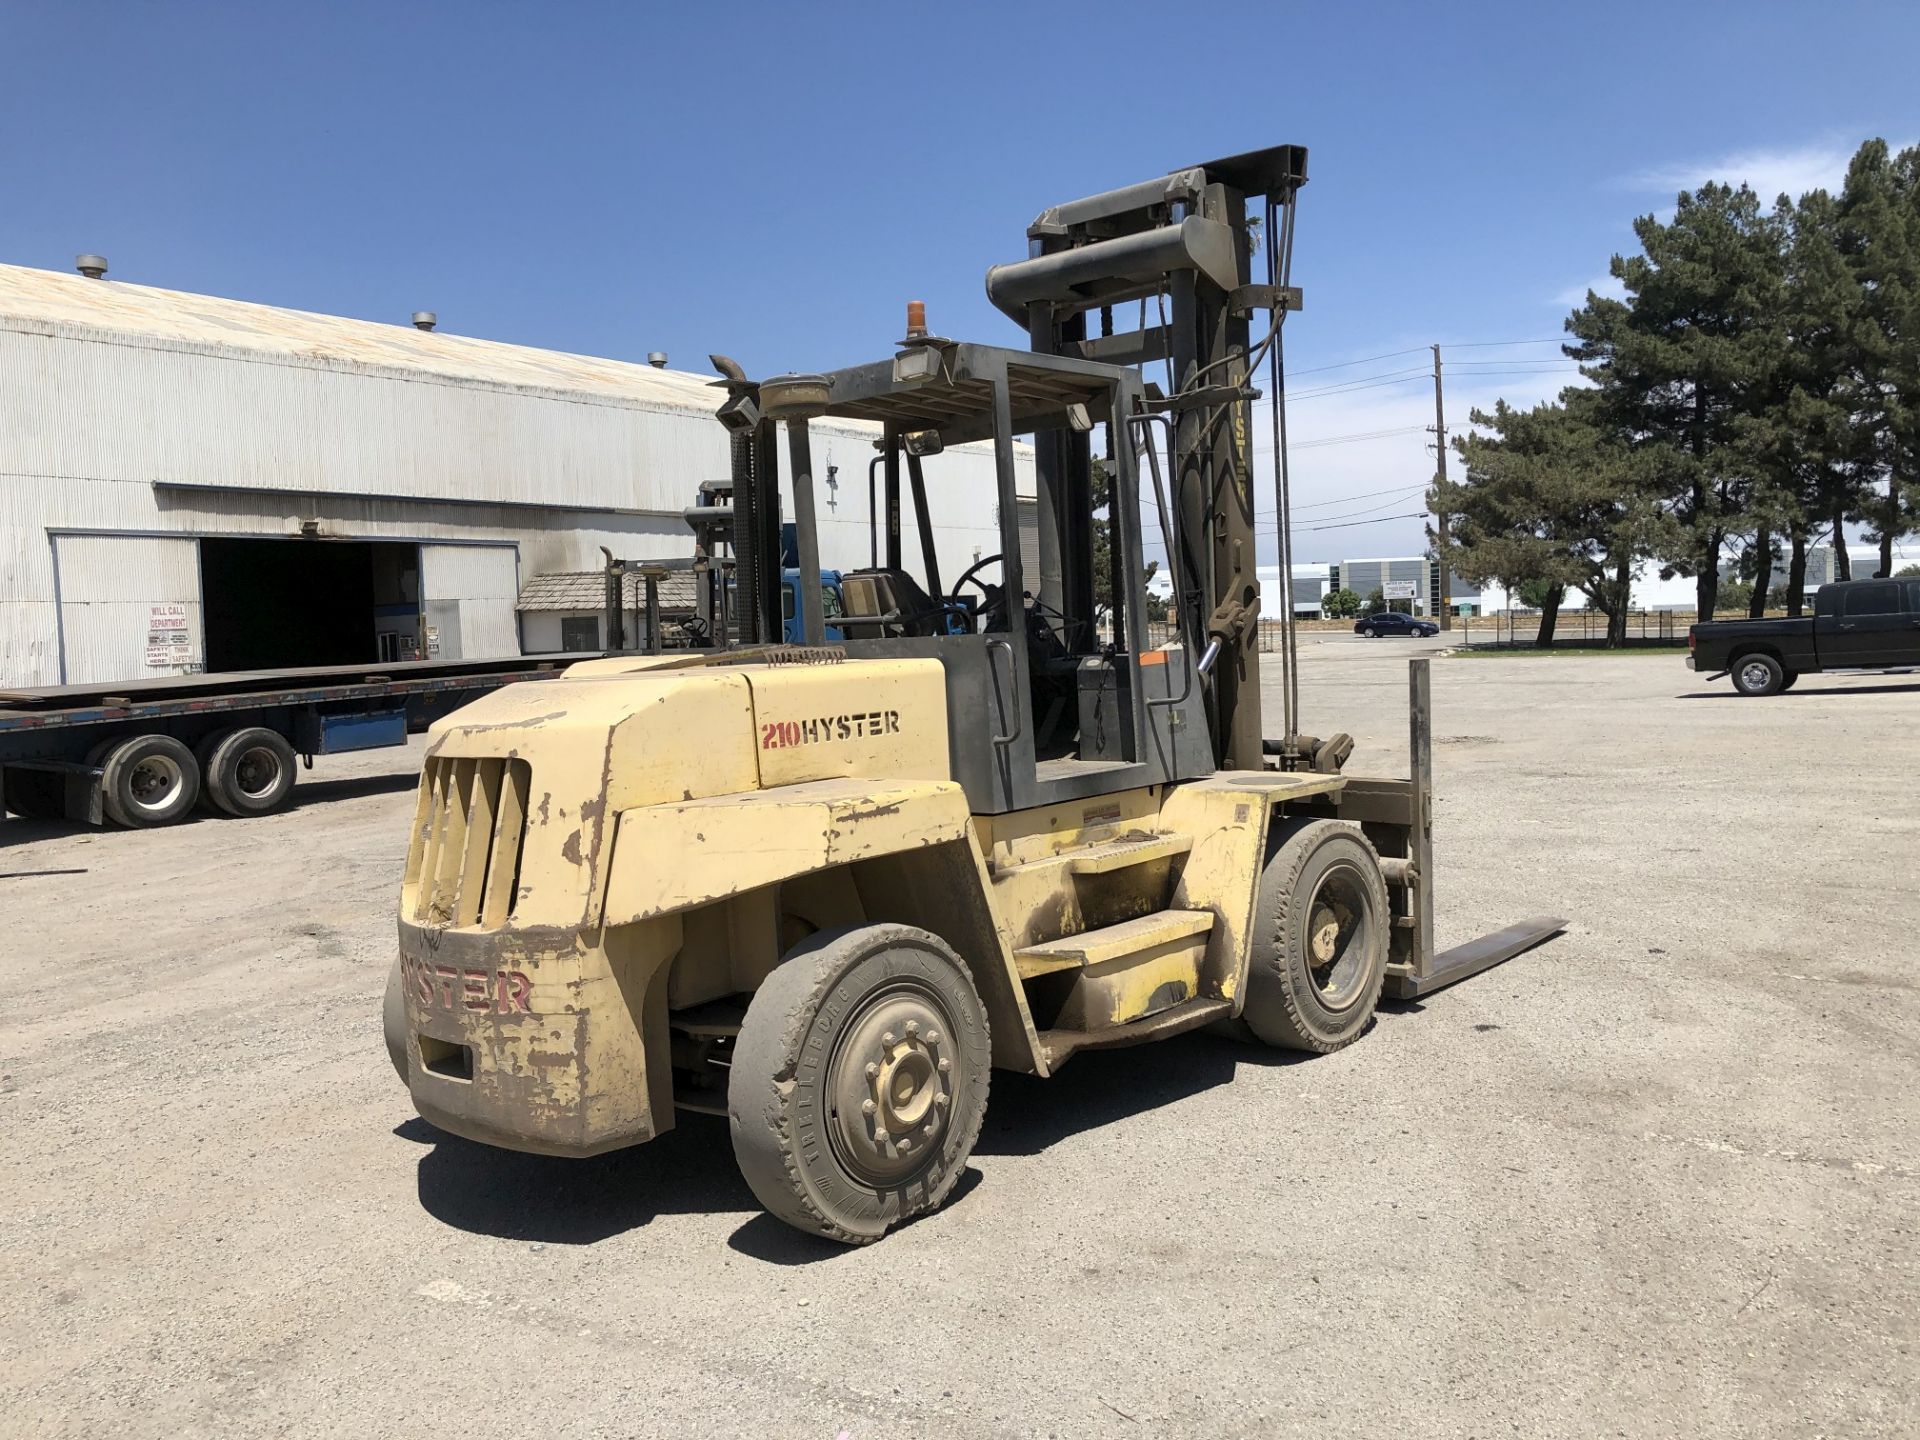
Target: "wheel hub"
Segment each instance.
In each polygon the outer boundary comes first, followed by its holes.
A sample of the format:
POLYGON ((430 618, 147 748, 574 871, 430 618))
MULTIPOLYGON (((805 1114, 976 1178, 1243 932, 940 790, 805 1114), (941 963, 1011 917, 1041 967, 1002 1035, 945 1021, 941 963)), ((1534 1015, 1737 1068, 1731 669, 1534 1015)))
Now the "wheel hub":
POLYGON ((950 1024, 937 1002, 924 992, 901 990, 877 997, 847 1028, 833 1064, 831 1087, 835 1112, 833 1132, 844 1161, 854 1172, 879 1185, 898 1183, 931 1162, 949 1118, 952 1098, 951 1062, 945 1052, 950 1024))
POLYGON ((152 756, 141 761, 134 769, 127 783, 133 801, 144 809, 156 809, 165 805, 184 781, 179 765, 165 756, 152 756))
POLYGON ((260 796, 271 788, 278 776, 278 760, 272 753, 263 747, 257 747, 246 751, 234 769, 237 787, 250 797, 260 796))
POLYGON ((1368 910, 1362 878, 1350 865, 1332 866, 1315 887, 1307 912, 1308 926, 1305 938, 1307 967, 1322 1004, 1335 1011, 1355 1000, 1365 973, 1365 941, 1362 932, 1368 924, 1368 910))
POLYGON ((1340 919, 1331 907, 1323 904, 1316 907, 1312 917, 1310 932, 1310 947, 1315 967, 1327 965, 1335 958, 1340 934, 1340 919))

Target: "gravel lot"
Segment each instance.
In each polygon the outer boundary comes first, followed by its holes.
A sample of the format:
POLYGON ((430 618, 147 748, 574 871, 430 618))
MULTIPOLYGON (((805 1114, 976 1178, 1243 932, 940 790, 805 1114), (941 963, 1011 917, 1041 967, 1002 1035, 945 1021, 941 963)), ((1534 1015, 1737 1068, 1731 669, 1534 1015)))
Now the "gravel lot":
MULTIPOLYGON (((656 1144, 586 1163, 513 1156, 443 1137, 415 1118, 386 1061, 377 1022, 418 748, 322 764, 292 813, 145 833, 85 832, 0 820, 0 1128, 0 1433, 23 1436, 176 1434, 753 1436, 1890 1435, 1920 1432, 1920 786, 1920 677, 1807 680, 1788 697, 1748 702, 1691 677, 1674 656, 1435 661, 1439 925, 1448 944, 1539 911, 1572 918, 1564 939, 1418 1006, 1391 1011, 1350 1050, 1302 1063, 1203 1037, 1077 1058, 1052 1082, 998 1075, 973 1171, 948 1209, 862 1252, 816 1244, 759 1215, 733 1167, 723 1120, 693 1116, 656 1144)), ((1357 734, 1356 770, 1405 771, 1404 659, 1423 644, 1317 636, 1302 659, 1307 728, 1357 734)))

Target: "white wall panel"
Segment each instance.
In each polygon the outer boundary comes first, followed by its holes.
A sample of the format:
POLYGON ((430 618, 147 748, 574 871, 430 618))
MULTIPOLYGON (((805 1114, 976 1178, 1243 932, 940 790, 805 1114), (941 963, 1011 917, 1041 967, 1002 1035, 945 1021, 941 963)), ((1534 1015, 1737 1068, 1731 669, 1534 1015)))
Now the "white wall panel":
POLYGON ((421 550, 421 597, 430 624, 433 620, 435 602, 457 602, 459 606, 459 657, 464 659, 491 658, 521 654, 515 606, 520 584, 518 553, 511 548, 489 545, 422 545, 421 550))
POLYGON ((191 540, 128 536, 60 535, 55 541, 60 593, 59 632, 64 662, 64 683, 94 683, 189 673, 204 663, 197 543, 191 540), (184 652, 169 650, 169 663, 152 663, 148 650, 155 605, 183 607, 189 643, 184 652))

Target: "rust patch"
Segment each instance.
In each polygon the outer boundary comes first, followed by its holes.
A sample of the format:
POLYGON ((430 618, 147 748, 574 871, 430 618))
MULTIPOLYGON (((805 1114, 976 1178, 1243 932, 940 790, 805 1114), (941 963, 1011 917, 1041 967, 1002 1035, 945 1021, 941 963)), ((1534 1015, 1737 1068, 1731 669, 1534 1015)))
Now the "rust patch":
POLYGON ((577 866, 583 863, 583 859, 581 851, 581 832, 580 828, 575 828, 568 836, 561 848, 562 856, 572 864, 577 866))
POLYGON ((843 812, 838 818, 849 824, 857 824, 862 821, 876 819, 898 814, 902 808, 899 801, 891 804, 881 805, 863 809, 843 812))
POLYGON ((566 719, 568 711, 560 710, 529 718, 478 724, 464 724, 458 727, 460 733, 479 734, 511 729, 539 728, 549 722, 566 719))
POLYGON ((551 791, 543 792, 537 811, 540 822, 544 827, 549 821, 549 810, 551 799, 551 791))

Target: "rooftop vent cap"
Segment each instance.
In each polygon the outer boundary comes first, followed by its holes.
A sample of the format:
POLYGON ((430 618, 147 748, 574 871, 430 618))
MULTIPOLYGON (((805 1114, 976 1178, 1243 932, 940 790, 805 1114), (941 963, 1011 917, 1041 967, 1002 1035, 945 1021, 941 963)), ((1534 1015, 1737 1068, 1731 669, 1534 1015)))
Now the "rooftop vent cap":
POLYGON ((83 276, 94 279, 103 279, 107 272, 108 263, 105 257, 95 254, 81 254, 75 258, 75 269, 83 276))
POLYGON ((647 362, 650 366, 663 369, 668 366, 668 355, 662 351, 652 351, 647 354, 647 362))
POLYGON ((430 332, 434 330, 437 323, 437 316, 433 311, 414 311, 411 317, 411 322, 414 327, 424 332, 430 332))

